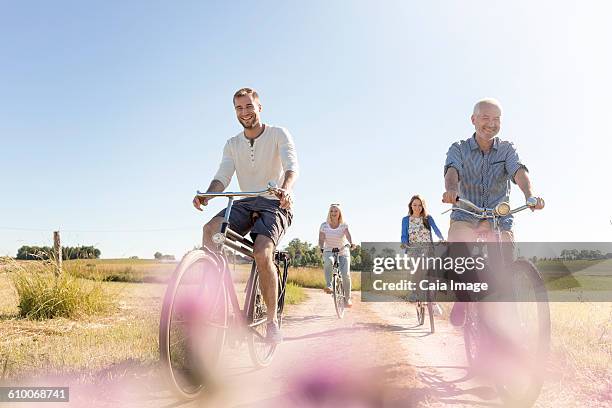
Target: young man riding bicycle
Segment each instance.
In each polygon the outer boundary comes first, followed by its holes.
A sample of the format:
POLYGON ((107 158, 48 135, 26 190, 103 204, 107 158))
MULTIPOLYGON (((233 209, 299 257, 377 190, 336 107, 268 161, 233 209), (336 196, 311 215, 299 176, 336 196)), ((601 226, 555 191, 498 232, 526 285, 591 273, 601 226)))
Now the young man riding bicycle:
MULTIPOLYGON (((514 145, 510 142, 501 140, 496 136, 500 129, 502 108, 496 99, 482 99, 475 104, 471 120, 476 130, 471 138, 453 143, 449 148, 444 169, 445 191, 442 198, 442 202, 456 205, 458 197, 464 198, 479 206, 491 208, 504 201, 509 201, 510 181, 518 185, 527 200, 535 198, 537 202, 532 210, 544 208, 544 200, 534 196, 527 168, 520 160, 514 145)), ((476 242, 477 236, 490 235, 491 225, 489 221, 481 221, 468 214, 458 211, 452 211, 448 237, 448 242, 476 242)), ((513 218, 511 214, 501 219, 502 241, 507 242, 514 242, 512 230, 513 218)), ((456 302, 451 313, 451 324, 462 326, 465 314, 465 303, 456 302)))
MULTIPOLYGON (((281 189, 278 196, 271 195, 241 199, 234 202, 230 215, 230 228, 243 236, 249 232, 254 236, 254 256, 260 276, 261 287, 268 314, 266 333, 267 340, 274 343, 281 343, 282 337, 278 323, 276 308, 278 285, 278 277, 273 257, 275 248, 292 221, 292 190, 298 174, 298 163, 296 151, 292 137, 286 129, 263 124, 260 117, 262 106, 257 92, 249 88, 243 88, 234 93, 233 102, 237 117, 244 130, 226 142, 219 168, 206 192, 222 192, 229 185, 232 177, 235 172, 241 191, 254 191, 265 190, 270 181, 275 182, 281 189)), ((212 236, 219 231, 226 210, 222 210, 205 225, 203 231, 203 246, 214 247, 212 236)), ((193 200, 194 207, 202 212, 201 205, 207 206, 209 199, 195 196, 193 200)))

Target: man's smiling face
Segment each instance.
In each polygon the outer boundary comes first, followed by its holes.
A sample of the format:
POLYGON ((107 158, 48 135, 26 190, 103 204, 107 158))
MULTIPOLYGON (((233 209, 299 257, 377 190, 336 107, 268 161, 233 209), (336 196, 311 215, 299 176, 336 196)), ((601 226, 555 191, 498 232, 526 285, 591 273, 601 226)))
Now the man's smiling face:
POLYGON ((471 117, 472 123, 474 124, 477 137, 486 140, 490 140, 496 136, 500 129, 501 111, 498 106, 486 103, 482 103, 471 117))
POLYGON ((242 126, 246 129, 251 129, 257 127, 260 123, 260 114, 262 107, 258 98, 253 98, 253 94, 248 94, 246 95, 235 97, 234 104, 237 117, 242 126))

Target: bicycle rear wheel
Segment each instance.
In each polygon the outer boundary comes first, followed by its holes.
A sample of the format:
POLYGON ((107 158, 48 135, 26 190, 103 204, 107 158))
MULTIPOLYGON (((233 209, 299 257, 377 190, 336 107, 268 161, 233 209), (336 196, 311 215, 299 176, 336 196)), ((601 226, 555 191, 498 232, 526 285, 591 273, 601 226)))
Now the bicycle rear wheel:
POLYGON ((509 406, 530 406, 537 400, 543 384, 550 345, 550 313, 547 294, 543 280, 538 270, 531 262, 524 260, 517 260, 512 265, 512 281, 514 292, 514 302, 510 304, 512 317, 512 327, 520 341, 505 345, 503 367, 496 379, 497 388, 501 399, 509 406))
POLYGON ((161 314, 159 331, 160 361, 174 393, 182 399, 193 399, 199 397, 211 380, 212 371, 219 360, 228 326, 227 319, 228 308, 227 297, 217 262, 202 250, 196 250, 186 254, 172 275, 165 293, 161 314))
POLYGON ((346 302, 345 303, 345 298, 343 284, 343 280, 339 273, 339 271, 335 270, 333 276, 333 296, 336 313, 338 318, 342 319, 344 315, 346 302))
MULTIPOLYGON (((269 365, 275 352, 277 345, 266 340, 268 311, 261 291, 259 275, 256 270, 250 282, 250 286, 247 290, 247 296, 249 308, 247 311, 247 322, 254 331, 250 330, 247 336, 250 356, 253 362, 257 367, 262 368, 269 365)), ((280 327, 282 322, 279 316, 278 322, 280 327)))

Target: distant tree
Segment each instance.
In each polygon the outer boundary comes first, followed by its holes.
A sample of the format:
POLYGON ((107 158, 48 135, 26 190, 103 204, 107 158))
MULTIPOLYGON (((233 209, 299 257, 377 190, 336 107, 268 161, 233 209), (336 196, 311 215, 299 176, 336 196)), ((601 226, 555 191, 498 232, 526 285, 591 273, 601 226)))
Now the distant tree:
POLYGON ((289 253, 292 266, 296 267, 300 267, 310 266, 314 267, 318 266, 322 266, 322 257, 318 246, 314 246, 307 242, 303 242, 296 238, 291 241, 284 250, 289 253))
POLYGON ((154 257, 154 259, 159 260, 160 260, 162 256, 163 256, 161 252, 155 252, 154 257))
MULTIPOLYGON (((96 259, 100 257, 102 251, 92 246, 68 247, 62 247, 62 260, 83 259, 96 259)), ((46 246, 42 247, 34 246, 23 246, 18 249, 16 258, 26 260, 44 260, 53 258, 53 252, 52 248, 46 246)))
POLYGON ((50 258, 53 252, 51 248, 47 246, 42 247, 36 246, 28 246, 24 245, 18 249, 16 259, 23 260, 46 260, 50 258))

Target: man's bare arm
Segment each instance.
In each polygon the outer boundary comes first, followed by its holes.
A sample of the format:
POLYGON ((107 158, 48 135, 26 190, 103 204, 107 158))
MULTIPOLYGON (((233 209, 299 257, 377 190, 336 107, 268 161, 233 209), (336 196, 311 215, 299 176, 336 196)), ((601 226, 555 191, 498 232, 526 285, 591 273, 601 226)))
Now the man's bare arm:
MULTIPOLYGON (((211 192, 220 192, 224 191, 225 187, 221 181, 215 179, 211 181, 211 182, 206 192, 210 193, 211 192)), ((193 200, 193 204, 196 209, 203 212, 201 205, 206 206, 211 198, 195 196, 193 200)))
MULTIPOLYGON (((525 168, 521 168, 515 173, 514 180, 524 194, 526 200, 533 197, 531 182, 528 173, 525 168)), ((532 209, 543 209, 545 204, 543 199, 536 196, 537 202, 536 206, 532 209)))
POLYGON ((291 170, 287 170, 284 177, 284 181, 281 187, 285 191, 279 196, 280 202, 280 207, 284 209, 290 209, 292 205, 292 199, 291 195, 294 183, 297 179, 297 173, 291 170))
POLYGON ((458 192, 459 176, 457 170, 453 167, 449 167, 445 175, 445 191, 443 195, 442 202, 447 203, 454 204, 456 201, 458 196, 458 192))

